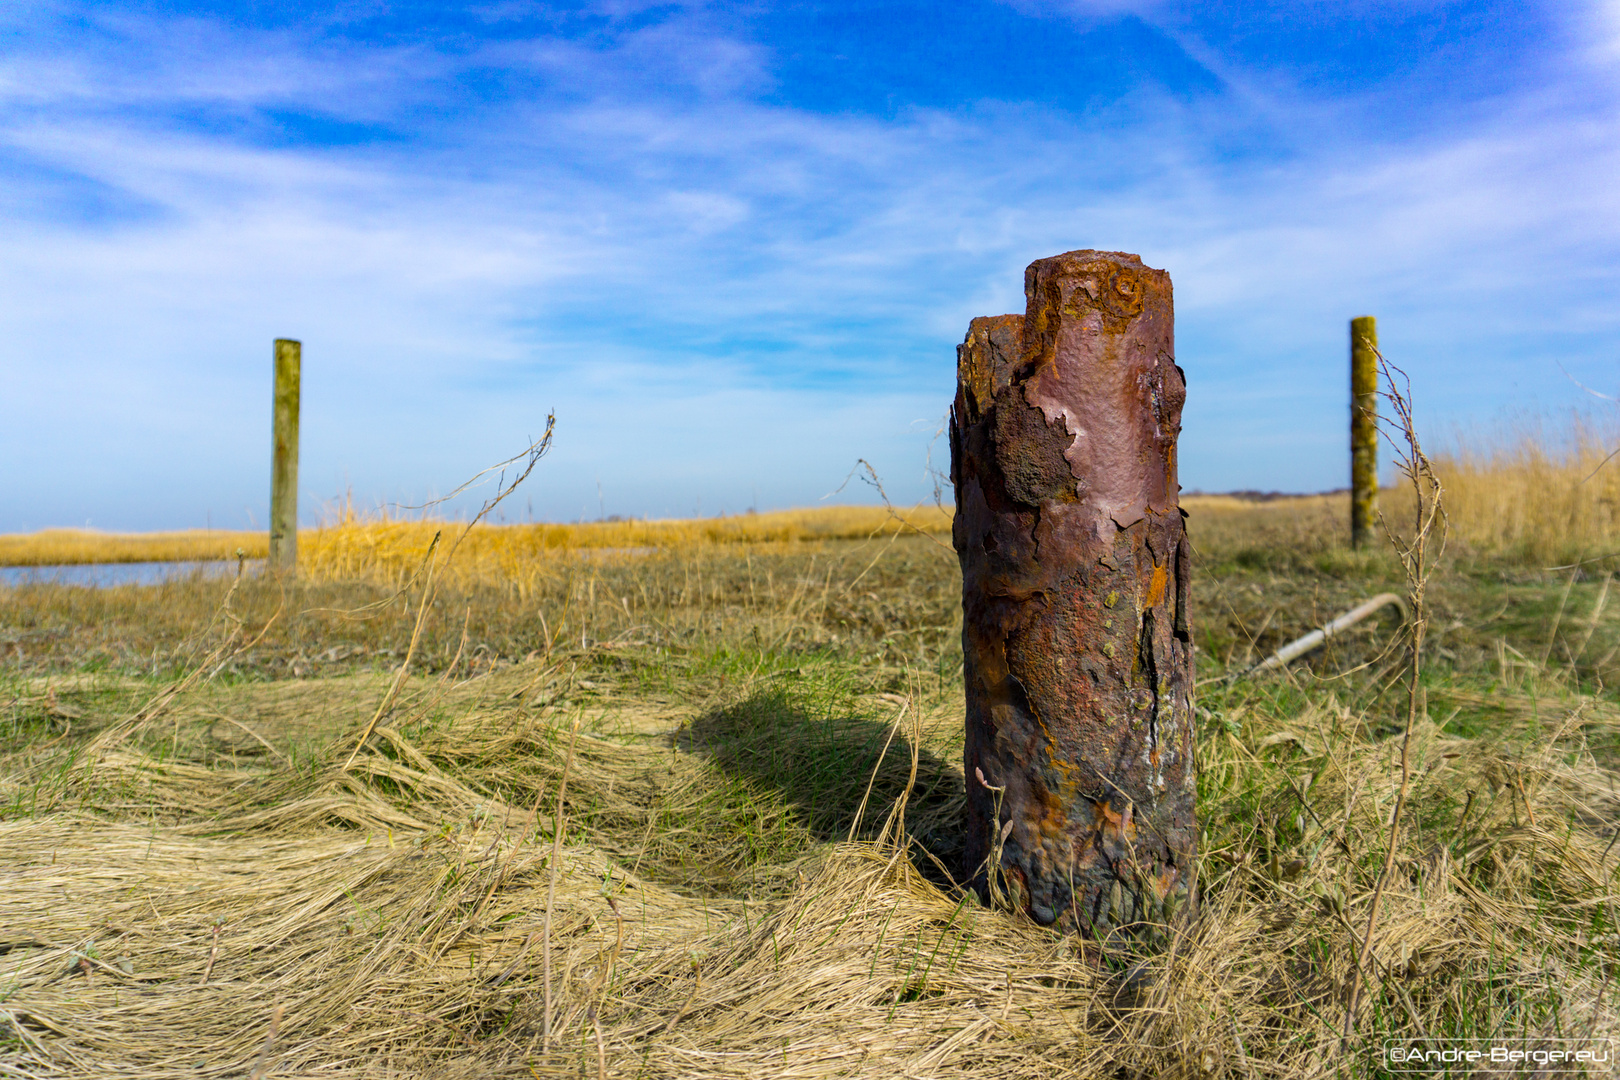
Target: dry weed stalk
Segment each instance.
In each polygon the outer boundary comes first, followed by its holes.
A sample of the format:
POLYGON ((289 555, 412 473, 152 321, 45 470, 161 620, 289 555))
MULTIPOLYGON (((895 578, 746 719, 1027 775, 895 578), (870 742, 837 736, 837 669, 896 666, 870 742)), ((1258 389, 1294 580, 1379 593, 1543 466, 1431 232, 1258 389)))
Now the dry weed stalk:
POLYGON ((441 534, 436 531, 424 559, 426 567, 426 577, 409 645, 389 687, 383 696, 372 716, 362 730, 344 766, 345 770, 352 766, 360 751, 371 736, 379 721, 396 699, 410 669, 411 662, 420 641, 430 603, 434 595, 433 577, 437 564, 435 557, 441 534))
MULTIPOLYGON (((888 544, 884 546, 863 571, 846 586, 846 591, 852 590, 888 552, 901 535, 908 531, 925 539, 948 553, 954 562, 955 554, 951 545, 942 542, 933 535, 933 530, 922 528, 897 510, 888 495, 875 468, 866 459, 862 458, 857 461, 838 488, 823 498, 842 492, 856 475, 864 471, 861 479, 879 494, 887 520, 876 524, 867 536, 869 540, 888 530, 891 522, 893 527, 888 544)), ((941 489, 936 477, 934 496, 934 507, 947 522, 953 517, 953 510, 945 507, 941 501, 941 489)))
POLYGON ((888 735, 878 756, 861 799, 852 817, 846 841, 854 842, 870 796, 895 735, 899 732, 901 722, 913 703, 908 699, 907 703, 901 706, 890 726, 888 735))
POLYGON ((278 1003, 275 1007, 271 1016, 264 1044, 250 1073, 250 1080, 260 1080, 265 1075, 270 1053, 274 1045, 278 1029, 283 1016, 284 1006, 278 1003))
MULTIPOLYGON (((520 486, 551 447, 555 425, 555 414, 547 417, 544 434, 518 455, 483 470, 442 498, 412 509, 426 509, 454 498, 491 474, 495 474, 497 490, 463 528, 444 557, 443 564, 448 567, 464 540, 480 522, 520 486), (522 460, 524 466, 508 484, 505 479, 506 470, 522 460)), ((393 681, 374 714, 362 731, 344 767, 350 768, 381 718, 393 704, 408 672, 421 636, 426 617, 437 594, 434 584, 435 572, 441 568, 435 556, 442 533, 436 530, 424 559, 427 569, 417 617, 408 648, 393 681)))
POLYGON ((1348 1041, 1355 1025, 1367 958, 1375 948, 1381 902, 1395 866, 1403 814, 1410 788, 1412 738, 1420 710, 1422 651, 1428 618, 1426 590, 1434 563, 1445 550, 1446 526, 1442 485, 1420 445, 1413 420, 1409 377, 1367 342, 1376 357, 1386 388, 1380 395, 1391 405, 1393 433, 1381 425, 1380 433, 1391 446, 1397 471, 1411 488, 1414 514, 1412 531, 1409 537, 1400 538, 1380 512, 1379 520, 1396 549, 1406 578, 1409 612, 1406 629, 1410 651, 1407 673, 1407 704, 1400 758, 1400 784, 1390 823, 1385 857, 1372 897, 1366 924, 1357 948, 1354 936, 1355 964, 1351 975, 1344 1022, 1344 1037, 1348 1041))

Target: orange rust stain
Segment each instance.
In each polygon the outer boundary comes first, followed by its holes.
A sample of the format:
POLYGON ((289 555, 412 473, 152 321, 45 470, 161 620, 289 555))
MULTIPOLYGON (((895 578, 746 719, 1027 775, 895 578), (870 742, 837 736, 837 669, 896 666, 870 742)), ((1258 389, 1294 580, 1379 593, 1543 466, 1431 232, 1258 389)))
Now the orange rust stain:
POLYGON ((1078 789, 1082 778, 1080 767, 1074 763, 1059 757, 1055 746, 1048 745, 1048 764, 1060 778, 1059 798, 1063 801, 1069 801, 1078 789))
POLYGON ((973 395, 973 404, 976 410, 984 410, 991 402, 993 393, 992 374, 987 345, 988 331, 980 330, 960 352, 958 377, 960 382, 973 395))
POLYGON ((1153 891, 1157 900, 1161 901, 1175 889, 1180 875, 1175 868, 1166 867, 1155 876, 1149 878, 1147 884, 1153 891))
POLYGON ((1155 565, 1151 577, 1147 596, 1144 607, 1155 607, 1162 603, 1167 585, 1167 566, 1155 565))
POLYGON ((1093 803, 1094 824, 1099 835, 1112 837, 1128 843, 1134 842, 1138 833, 1138 826, 1129 804, 1124 814, 1116 813, 1105 800, 1093 803))
POLYGON ((1048 754, 1050 759, 1055 760, 1053 756, 1056 742, 1041 715, 1033 702, 1028 702, 1030 714, 1040 728, 1047 741, 1048 754))
POLYGON ((1111 827, 1117 830, 1123 819, 1121 815, 1113 811, 1107 802, 1102 799, 1092 804, 1096 826, 1100 829, 1107 829, 1111 827))
POLYGON ((1061 805, 1049 805, 1044 807, 1042 816, 1035 824, 1036 832, 1044 839, 1059 839, 1067 835, 1068 817, 1061 805))

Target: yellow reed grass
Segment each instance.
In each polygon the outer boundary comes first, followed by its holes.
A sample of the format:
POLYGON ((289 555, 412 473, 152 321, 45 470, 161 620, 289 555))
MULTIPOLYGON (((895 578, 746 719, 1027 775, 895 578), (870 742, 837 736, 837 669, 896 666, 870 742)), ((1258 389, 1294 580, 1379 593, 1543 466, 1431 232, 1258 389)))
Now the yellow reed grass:
MULTIPOLYGON (((616 521, 567 524, 479 524, 466 535, 445 571, 461 585, 476 584, 523 587, 538 571, 559 556, 587 553, 597 557, 633 556, 664 550, 687 550, 735 545, 770 545, 890 536, 901 533, 949 533, 951 517, 947 511, 926 503, 906 510, 853 506, 793 510, 720 518, 616 521)), ((300 535, 300 570, 309 581, 367 580, 400 584, 421 565, 435 534, 443 530, 446 548, 465 527, 459 524, 422 521, 364 520, 351 514, 333 525, 300 535)))
POLYGON ((1620 425, 1579 412, 1559 417, 1527 417, 1480 432, 1458 432, 1449 449, 1434 456, 1435 468, 1443 483, 1452 536, 1471 553, 1496 555, 1543 566, 1570 563, 1615 551, 1620 544, 1620 460, 1605 461, 1620 445, 1620 425))
POLYGON ((29 534, 0 535, 0 566, 34 566, 121 563, 156 561, 206 561, 232 559, 240 547, 245 557, 255 559, 266 557, 268 534, 257 532, 203 530, 126 534, 109 533, 93 530, 51 529, 29 534))
MULTIPOLYGON (((565 524, 478 524, 457 552, 456 564, 462 576, 506 580, 534 561, 562 553, 586 551, 603 554, 738 544, 773 544, 889 536, 898 533, 949 534, 951 513, 929 503, 892 511, 882 506, 833 506, 715 518, 613 521, 565 524)), ((148 561, 185 561, 233 558, 239 546, 249 558, 264 558, 268 539, 263 533, 197 531, 124 535, 82 530, 49 530, 31 534, 0 536, 0 565, 27 566, 148 561)), ((455 522, 397 520, 386 516, 364 518, 348 510, 327 526, 299 531, 300 570, 311 580, 395 579, 416 569, 436 532, 444 531, 447 545, 465 526, 455 522)))
MULTIPOLYGON (((1560 565, 1620 551, 1620 460, 1605 461, 1620 444, 1620 424, 1574 412, 1561 417, 1531 417, 1453 436, 1449 449, 1434 455, 1435 467, 1445 486, 1453 553, 1542 566, 1560 565)), ((899 511, 877 506, 815 507, 718 518, 610 521, 564 524, 480 524, 465 538, 450 573, 461 582, 523 586, 538 564, 561 555, 587 553, 597 557, 738 545, 766 545, 881 537, 916 531, 945 540, 951 528, 951 509, 924 504, 899 511)), ((1184 495, 1194 542, 1204 554, 1233 548, 1271 548, 1306 553, 1346 546, 1348 535, 1348 496, 1338 493, 1259 502, 1227 495, 1184 495)), ((458 523, 361 516, 346 508, 321 528, 300 531, 300 571, 308 581, 403 582, 416 570, 438 530, 450 541, 463 526, 458 523)), ((0 536, 0 565, 24 566, 145 561, 190 561, 264 556, 268 542, 264 533, 199 531, 117 535, 87 530, 49 530, 33 534, 0 536)), ((1382 492, 1380 507, 1396 528, 1404 518, 1404 490, 1382 492)))
MULTIPOLYGON (((584 553, 598 558, 663 551, 714 550, 743 545, 777 545, 923 534, 948 543, 952 518, 950 507, 921 504, 903 510, 874 506, 815 507, 715 518, 516 524, 478 524, 461 545, 449 572, 462 584, 510 585, 530 578, 536 566, 563 555, 584 553)), ((462 523, 363 516, 345 508, 329 524, 299 532, 300 572, 308 582, 370 581, 395 584, 416 571, 437 532, 443 531, 446 548, 463 527, 462 523)), ((268 539, 265 533, 204 531, 121 534, 62 529, 0 536, 0 566, 39 566, 154 561, 197 561, 235 558, 238 547, 251 560, 265 557, 268 539)), ((1274 542, 1288 546, 1326 543, 1344 512, 1341 495, 1309 496, 1260 502, 1224 495, 1188 495, 1181 503, 1195 517, 1199 544, 1221 547, 1237 536, 1245 543, 1274 542)))

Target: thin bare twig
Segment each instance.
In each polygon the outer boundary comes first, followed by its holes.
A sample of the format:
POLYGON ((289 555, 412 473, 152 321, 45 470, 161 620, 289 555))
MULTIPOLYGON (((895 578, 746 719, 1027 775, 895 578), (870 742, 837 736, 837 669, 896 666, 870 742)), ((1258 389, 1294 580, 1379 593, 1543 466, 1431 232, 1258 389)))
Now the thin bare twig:
POLYGON ((479 478, 499 470, 497 492, 464 527, 443 557, 442 563, 434 557, 443 530, 436 532, 425 557, 427 576, 410 645, 389 689, 362 733, 343 768, 347 770, 351 766, 379 721, 393 703, 404 683, 428 612, 436 595, 434 584, 435 571, 441 566, 448 567, 461 543, 478 523, 522 484, 551 446, 555 427, 555 414, 550 414, 547 419, 544 434, 523 452, 501 463, 483 470, 471 480, 457 488, 446 500, 473 485, 479 478), (505 468, 525 458, 527 462, 524 468, 509 484, 505 483, 505 468))
POLYGON ((900 723, 910 705, 909 699, 900 709, 891 725, 888 736, 875 764, 866 789, 853 817, 847 838, 847 842, 853 842, 876 779, 895 736, 898 732, 900 723))
POLYGON ((1393 448, 1396 467, 1412 486, 1415 499, 1413 534, 1403 545, 1380 512, 1379 519, 1396 547, 1407 580, 1410 614, 1407 626, 1410 645, 1407 710, 1400 755, 1401 781, 1390 823, 1387 848, 1352 971, 1343 1028, 1343 1038, 1347 1043, 1353 1030, 1368 956, 1374 952, 1382 899, 1393 874, 1397 844, 1411 781, 1411 742, 1419 711, 1422 650, 1427 621, 1426 586, 1434 561, 1445 548, 1446 519, 1442 503, 1442 486, 1418 439, 1413 418, 1409 377, 1373 348, 1388 389, 1381 394, 1393 408, 1393 434, 1381 428, 1380 432, 1393 448), (1439 548, 1430 552, 1431 538, 1439 548))
POLYGON ((361 734, 343 769, 350 768, 381 718, 396 700, 406 678, 424 625, 430 602, 434 594, 433 585, 434 555, 443 532, 436 531, 424 560, 428 563, 428 574, 419 605, 418 614, 406 653, 388 690, 361 734))
POLYGON ((554 433, 555 413, 549 415, 542 436, 535 440, 524 450, 510 458, 485 468, 444 496, 416 505, 394 504, 396 509, 407 510, 425 510, 452 500, 462 493, 474 487, 490 482, 490 474, 498 474, 493 478, 500 493, 487 504, 480 517, 520 484, 541 457, 549 450, 554 433), (521 474, 509 486, 505 485, 505 470, 526 458, 526 464, 521 474))
MULTIPOLYGON (((841 484, 822 498, 824 500, 843 491, 864 467, 865 475, 860 478, 877 491, 889 516, 905 528, 923 536, 936 545, 954 554, 954 547, 941 542, 931 534, 919 528, 906 519, 897 511, 882 484, 874 467, 865 458, 859 458, 841 484)), ((936 505, 938 505, 938 494, 936 489, 936 505)))
POLYGON ((273 1011, 265 1041, 256 1059, 250 1074, 250 1080, 262 1080, 267 1068, 268 1061, 284 1011, 284 1006, 278 1003, 273 1011))
POLYGON ((212 942, 209 957, 200 983, 206 985, 214 968, 218 950, 218 940, 223 924, 216 921, 212 928, 212 942))

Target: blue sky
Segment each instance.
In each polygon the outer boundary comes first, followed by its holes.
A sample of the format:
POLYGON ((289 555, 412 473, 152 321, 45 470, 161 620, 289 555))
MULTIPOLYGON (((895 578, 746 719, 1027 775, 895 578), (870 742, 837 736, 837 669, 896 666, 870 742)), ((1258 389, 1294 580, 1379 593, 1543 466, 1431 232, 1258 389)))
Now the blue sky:
POLYGON ((361 504, 421 501, 518 449, 557 411, 557 448, 511 505, 514 517, 676 516, 815 503, 867 457, 898 501, 928 496, 927 454, 954 387, 954 349, 972 316, 1022 310, 1022 268, 1031 260, 1082 246, 1131 251, 1172 274, 1189 395, 1180 457, 1185 488, 1319 490, 1345 483, 1347 319, 1376 313, 1386 353, 1412 373, 1418 411, 1432 438, 1521 409, 1555 410, 1588 401, 1561 371, 1607 393, 1620 388, 1620 0, 1592 4, 1152 2, 537 4, 58 3, 10 0, 0 16, 0 532, 73 524, 122 529, 263 524, 267 500, 271 339, 304 340, 303 518, 350 490, 361 504))

